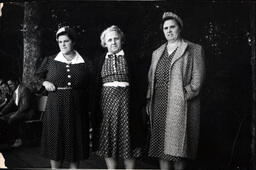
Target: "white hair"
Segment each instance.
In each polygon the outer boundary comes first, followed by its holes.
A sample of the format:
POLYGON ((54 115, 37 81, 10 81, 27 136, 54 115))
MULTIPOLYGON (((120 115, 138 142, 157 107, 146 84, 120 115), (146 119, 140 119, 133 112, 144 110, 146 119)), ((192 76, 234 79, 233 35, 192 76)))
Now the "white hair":
POLYGON ((114 25, 113 25, 109 27, 104 30, 101 34, 100 38, 101 42, 101 46, 105 48, 106 47, 105 43, 105 39, 106 33, 113 31, 117 32, 120 36, 122 44, 124 43, 124 34, 118 26, 114 25))

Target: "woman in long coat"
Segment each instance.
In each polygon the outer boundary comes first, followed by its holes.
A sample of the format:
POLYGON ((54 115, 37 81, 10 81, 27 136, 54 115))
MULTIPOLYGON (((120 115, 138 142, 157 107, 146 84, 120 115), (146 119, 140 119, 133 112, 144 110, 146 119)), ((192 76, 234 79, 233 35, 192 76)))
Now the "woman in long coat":
POLYGON ((180 34, 183 26, 182 20, 175 14, 171 12, 167 12, 163 14, 162 23, 162 28, 167 42, 162 45, 153 52, 151 64, 148 76, 149 82, 147 97, 148 101, 147 108, 148 114, 150 115, 151 133, 149 155, 150 156, 159 158, 161 169, 166 169, 170 166, 169 162, 171 161, 175 169, 184 169, 186 164, 186 160, 195 158, 197 154, 200 118, 200 102, 199 95, 203 80, 204 74, 203 50, 201 46, 183 39, 182 39, 180 34))

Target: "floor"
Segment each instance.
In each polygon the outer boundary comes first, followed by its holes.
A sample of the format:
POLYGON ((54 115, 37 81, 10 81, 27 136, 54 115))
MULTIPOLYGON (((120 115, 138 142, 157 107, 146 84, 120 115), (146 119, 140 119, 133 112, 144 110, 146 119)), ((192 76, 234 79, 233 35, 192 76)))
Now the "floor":
MULTIPOLYGON (((46 169, 50 168, 50 165, 48 160, 41 157, 39 153, 40 151, 40 147, 38 146, 22 146, 18 148, 8 148, 10 147, 1 150, 2 153, 5 160, 5 164, 8 168, 9 169, 18 169, 16 168, 23 169, 46 169)), ((92 153, 88 160, 85 160, 80 163, 80 168, 83 169, 106 169, 105 161, 101 158, 92 153)), ((135 169, 156 169, 157 167, 156 162, 155 160, 151 160, 148 158, 140 158, 142 159, 136 161, 135 169)), ((119 168, 123 168, 122 164, 119 168)), ((65 166, 64 164, 65 168, 67 168, 66 164, 65 166)))

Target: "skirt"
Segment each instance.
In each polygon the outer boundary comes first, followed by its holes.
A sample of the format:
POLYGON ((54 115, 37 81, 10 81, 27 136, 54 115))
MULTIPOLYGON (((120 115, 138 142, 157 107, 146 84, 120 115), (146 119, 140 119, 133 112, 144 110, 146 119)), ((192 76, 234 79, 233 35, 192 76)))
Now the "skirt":
POLYGON ((167 84, 163 85, 160 85, 160 87, 156 88, 155 91, 153 111, 152 120, 152 128, 150 141, 149 154, 150 157, 156 157, 160 159, 171 161, 175 161, 182 160, 182 159, 183 158, 165 154, 164 151, 165 130, 166 123, 167 105, 167 96, 168 98, 167 89, 167 84))
POLYGON ((129 123, 129 87, 104 87, 103 85, 101 103, 101 107, 103 114, 103 118, 101 126, 100 136, 99 143, 99 147, 96 153, 98 155, 106 158, 111 157, 117 159, 128 159, 133 157, 131 146, 130 138, 129 123))
POLYGON ((74 162, 85 159, 89 157, 89 116, 86 110, 85 104, 83 100, 84 94, 84 90, 57 90, 59 91, 49 93, 46 108, 46 112, 43 118, 43 129, 41 141, 41 150, 42 156, 51 160, 60 161, 74 162))

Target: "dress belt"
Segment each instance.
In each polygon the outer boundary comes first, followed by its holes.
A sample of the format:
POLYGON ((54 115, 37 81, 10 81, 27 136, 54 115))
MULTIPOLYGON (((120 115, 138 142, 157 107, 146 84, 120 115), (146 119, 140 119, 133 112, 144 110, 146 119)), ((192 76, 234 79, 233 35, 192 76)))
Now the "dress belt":
POLYGON ((129 83, 127 82, 121 82, 116 81, 112 82, 108 82, 103 84, 103 86, 108 87, 125 87, 129 86, 129 83))
POLYGON ((72 89, 72 87, 57 87, 57 90, 68 90, 72 89))

